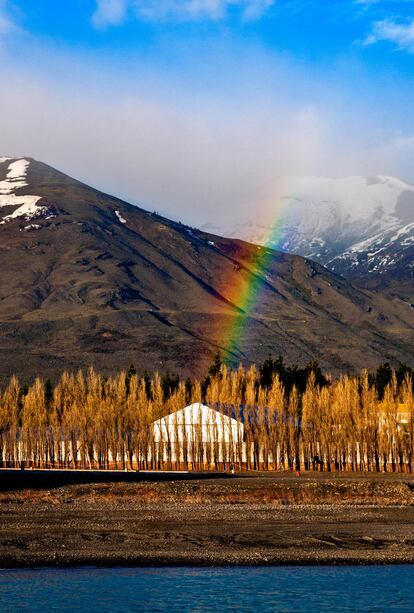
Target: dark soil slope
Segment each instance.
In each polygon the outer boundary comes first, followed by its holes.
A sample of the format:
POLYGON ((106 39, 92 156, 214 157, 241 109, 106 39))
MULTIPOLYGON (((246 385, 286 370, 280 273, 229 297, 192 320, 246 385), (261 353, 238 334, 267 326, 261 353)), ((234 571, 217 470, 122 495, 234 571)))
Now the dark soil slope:
MULTIPOLYGON (((29 218, 17 218, 0 225, 0 376, 17 373, 27 379, 35 373, 53 377, 64 368, 71 369, 93 365, 107 372, 126 367, 132 362, 141 370, 174 370, 183 373, 201 373, 218 349, 222 349, 232 363, 263 360, 269 352, 302 363, 317 358, 325 368, 337 370, 373 366, 387 357, 393 361, 414 361, 414 312, 401 302, 354 288, 348 281, 303 258, 270 251, 244 242, 212 236, 150 213, 88 187, 41 163, 31 160, 27 176, 27 186, 15 192, 40 195, 42 212, 29 218)), ((0 166, 0 181, 8 168, 3 162, 0 166)), ((6 207, 0 213, 9 214, 14 208, 6 207)))

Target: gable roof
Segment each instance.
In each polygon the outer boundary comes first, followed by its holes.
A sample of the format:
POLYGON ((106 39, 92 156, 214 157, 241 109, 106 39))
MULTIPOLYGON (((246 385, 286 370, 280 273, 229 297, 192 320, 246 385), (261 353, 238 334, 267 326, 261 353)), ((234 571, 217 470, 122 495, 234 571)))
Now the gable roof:
POLYGON ((236 416, 225 414, 227 413, 202 403, 194 403, 179 410, 162 417, 154 422, 154 425, 165 425, 173 426, 177 425, 181 426, 185 425, 190 426, 195 424, 203 426, 212 425, 223 426, 221 425, 233 423, 237 424, 237 420, 236 416))

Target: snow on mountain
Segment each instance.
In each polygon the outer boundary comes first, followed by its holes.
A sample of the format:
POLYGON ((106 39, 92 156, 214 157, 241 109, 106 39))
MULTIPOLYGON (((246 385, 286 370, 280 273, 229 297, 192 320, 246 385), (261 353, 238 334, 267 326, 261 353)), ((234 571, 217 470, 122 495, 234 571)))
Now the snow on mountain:
MULTIPOLYGON (((17 160, 9 164, 6 176, 4 180, 0 182, 0 194, 12 194, 16 189, 20 189, 28 186, 26 181, 27 175, 27 170, 29 166, 29 162, 23 159, 21 160, 17 160)), ((7 160, 7 158, 2 158, 2 160, 7 160)))
POLYGON ((41 199, 36 196, 26 196, 24 204, 18 207, 12 214, 6 215, 0 223, 4 223, 11 220, 21 218, 25 220, 29 220, 43 216, 48 216, 49 211, 48 207, 37 206, 37 202, 41 199))
POLYGON ((269 204, 258 208, 254 217, 242 219, 232 227, 213 227, 215 231, 227 237, 238 238, 314 259, 335 271, 344 274, 381 273, 404 262, 406 268, 413 268, 414 228, 414 187, 394 177, 382 176, 370 177, 355 176, 347 178, 333 179, 314 177, 288 177, 280 181, 269 204))
POLYGON ((115 214, 118 219, 120 223, 125 224, 127 223, 126 219, 124 218, 118 210, 117 211, 116 209, 115 214))
POLYGON ((17 207, 10 213, 1 218, 0 224, 3 224, 14 219, 19 219, 30 220, 38 217, 45 216, 50 212, 48 207, 37 205, 41 198, 40 196, 18 193, 16 191, 20 192, 29 186, 27 180, 27 175, 30 164, 30 161, 23 159, 16 159, 5 157, 0 157, 0 178, 3 177, 0 181, 0 207, 17 207), (7 168, 3 169, 7 162, 7 168))

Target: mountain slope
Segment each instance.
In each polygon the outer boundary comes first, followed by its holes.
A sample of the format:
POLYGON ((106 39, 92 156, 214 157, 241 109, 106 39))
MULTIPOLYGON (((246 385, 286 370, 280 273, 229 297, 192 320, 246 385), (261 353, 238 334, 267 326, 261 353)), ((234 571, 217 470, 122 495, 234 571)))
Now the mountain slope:
POLYGON ((234 237, 278 248, 313 259, 335 272, 373 287, 412 279, 414 266, 414 187, 396 178, 380 176, 376 177, 350 177, 342 179, 329 179, 317 177, 292 177, 281 180, 278 189, 278 197, 267 210, 256 212, 254 218, 240 221, 232 227, 219 227, 215 230, 228 237, 234 237))
POLYGON ((0 374, 7 376, 14 372, 30 377, 35 372, 51 377, 64 368, 84 367, 92 364, 108 372, 134 363, 141 370, 171 370, 200 374, 219 347, 233 363, 263 360, 270 350, 300 364, 318 358, 324 367, 336 370, 375 365, 387 357, 394 361, 414 361, 414 312, 405 303, 356 289, 349 282, 306 259, 263 249, 241 241, 217 237, 173 222, 104 194, 72 179, 44 164, 29 159, 12 168, 20 173, 17 178, 7 179, 11 167, 17 160, 0 161, 0 180, 7 183, 0 213, 0 261, 2 272, 0 287, 0 374), (253 299, 248 310, 243 297, 249 289, 253 299))

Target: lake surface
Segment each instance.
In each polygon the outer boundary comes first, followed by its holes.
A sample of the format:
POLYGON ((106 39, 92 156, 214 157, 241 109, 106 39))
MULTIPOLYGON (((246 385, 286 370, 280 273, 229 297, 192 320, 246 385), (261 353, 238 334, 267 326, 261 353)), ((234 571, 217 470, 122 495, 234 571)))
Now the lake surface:
POLYGON ((59 611, 102 613, 109 611, 189 612, 228 611, 246 611, 295 613, 378 612, 414 612, 414 566, 371 566, 367 567, 297 567, 223 568, 208 569, 192 568, 154 568, 132 569, 128 568, 98 569, 91 568, 65 569, 0 570, 0 609, 1 613, 14 611, 46 612, 59 611))

